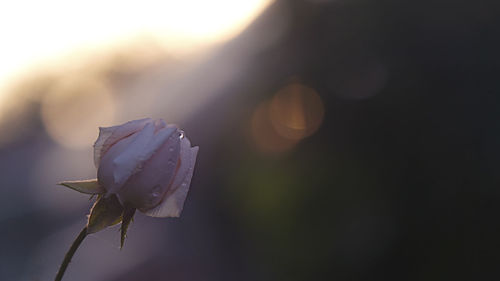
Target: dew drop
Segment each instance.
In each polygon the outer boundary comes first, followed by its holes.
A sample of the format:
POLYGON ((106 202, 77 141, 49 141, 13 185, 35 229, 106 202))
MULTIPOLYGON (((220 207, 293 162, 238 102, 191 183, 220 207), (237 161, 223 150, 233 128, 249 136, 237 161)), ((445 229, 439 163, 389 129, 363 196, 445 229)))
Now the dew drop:
POLYGON ((173 146, 172 148, 171 146, 169 149, 170 152, 173 152, 174 150, 173 146))
POLYGON ((152 198, 156 198, 159 197, 160 193, 161 187, 160 185, 156 185, 152 188, 152 192, 151 194, 152 198))
POLYGON ((179 138, 182 139, 184 138, 184 131, 180 130, 179 129, 180 134, 179 138))

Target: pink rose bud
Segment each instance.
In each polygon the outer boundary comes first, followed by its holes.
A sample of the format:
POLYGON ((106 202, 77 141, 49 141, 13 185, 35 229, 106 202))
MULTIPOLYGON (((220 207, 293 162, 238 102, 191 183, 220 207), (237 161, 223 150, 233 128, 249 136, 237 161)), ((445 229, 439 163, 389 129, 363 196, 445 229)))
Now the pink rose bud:
POLYGON ((147 118, 133 121, 113 127, 100 128, 99 136, 94 145, 94 161, 98 171, 98 183, 105 191, 105 197, 115 193, 122 205, 137 209, 149 216, 158 217, 178 217, 182 210, 189 188, 198 151, 198 147, 192 147, 189 140, 180 129, 173 125, 168 125, 162 120, 154 120, 147 118))

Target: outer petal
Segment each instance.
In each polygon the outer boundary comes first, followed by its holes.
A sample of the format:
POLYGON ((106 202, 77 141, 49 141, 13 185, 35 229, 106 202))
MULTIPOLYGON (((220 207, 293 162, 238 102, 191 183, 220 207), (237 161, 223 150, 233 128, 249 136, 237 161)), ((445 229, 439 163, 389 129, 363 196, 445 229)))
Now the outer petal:
POLYGON ((111 146, 119 141, 124 138, 142 129, 147 123, 152 121, 151 117, 142 119, 130 121, 121 125, 114 126, 110 127, 99 127, 99 135, 94 145, 94 162, 97 169, 102 157, 108 150, 111 146))
POLYGON ((161 146, 143 165, 141 171, 135 174, 128 179, 123 187, 118 193, 118 195, 121 201, 130 203, 135 207, 141 209, 147 209, 156 206, 162 199, 166 193, 174 177, 179 159, 180 149, 180 134, 176 127, 169 127, 159 130, 155 137, 155 141, 161 142, 161 146))
POLYGON ((188 174, 191 168, 192 156, 192 151, 191 144, 188 138, 184 137, 181 141, 181 145, 180 158, 181 164, 177 171, 174 179, 169 188, 168 192, 166 196, 168 196, 174 192, 178 188, 179 188, 188 174))
POLYGON ((184 203, 188 193, 191 180, 193 173, 199 147, 191 147, 188 139, 184 138, 186 141, 182 141, 181 164, 169 190, 163 201, 156 207, 150 210, 143 211, 146 215, 154 217, 179 217, 182 211, 184 203))
MULTIPOLYGON (((108 181, 105 185, 109 195, 111 193, 117 193, 131 176, 140 170, 146 161, 152 157, 153 153, 158 150, 170 135, 174 134, 175 128, 166 128, 161 130, 155 135, 154 131, 155 129, 153 123, 148 123, 140 132, 136 134, 131 142, 123 146, 120 143, 129 141, 126 139, 123 140, 110 148, 109 152, 102 158, 102 165, 106 164, 107 170, 99 169, 98 174, 108 181), (109 185, 109 174, 112 173, 112 183, 109 185)), ((100 176, 98 180, 102 180, 100 176)))
POLYGON ((115 182, 114 173, 115 165, 113 161, 122 153, 128 149, 135 141, 139 134, 136 133, 133 135, 125 138, 119 141, 110 148, 108 152, 102 157, 97 173, 98 182, 108 191, 108 193, 112 190, 116 190, 122 188, 115 182))

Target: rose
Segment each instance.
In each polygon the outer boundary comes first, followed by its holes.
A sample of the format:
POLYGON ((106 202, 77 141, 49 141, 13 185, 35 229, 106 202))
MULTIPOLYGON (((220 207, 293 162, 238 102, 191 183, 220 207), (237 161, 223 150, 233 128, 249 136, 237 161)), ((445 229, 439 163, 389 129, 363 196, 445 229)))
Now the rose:
POLYGON ((90 212, 87 223, 73 243, 66 255, 55 278, 56 281, 61 280, 70 261, 76 250, 86 236, 121 222, 121 247, 123 247, 127 231, 136 209, 152 217, 178 217, 182 210, 189 188, 198 151, 198 147, 191 147, 190 141, 179 128, 173 125, 167 125, 162 119, 156 120, 148 118, 131 121, 117 126, 100 128, 99 135, 94 145, 94 160, 97 170, 98 179, 78 181, 67 181, 59 183, 83 193, 99 195, 90 212))
POLYGON ((60 184, 83 193, 99 195, 88 216, 87 233, 93 233, 120 222, 122 223, 122 246, 127 229, 136 209, 152 217, 176 217, 180 216, 189 188, 199 147, 192 147, 188 138, 184 136, 184 132, 174 125, 168 125, 162 120, 153 120, 148 118, 131 121, 117 126, 100 128, 99 135, 94 145, 94 160, 97 170, 97 179, 61 182, 60 184))
POLYGON ((117 126, 100 128, 99 136, 94 145, 94 161, 98 171, 98 183, 105 191, 105 197, 115 194, 122 205, 139 210, 147 215, 155 217, 178 217, 182 210, 189 188, 198 151, 198 147, 192 147, 188 138, 184 136, 183 132, 173 125, 168 125, 162 120, 154 120, 148 118, 131 121, 117 126))

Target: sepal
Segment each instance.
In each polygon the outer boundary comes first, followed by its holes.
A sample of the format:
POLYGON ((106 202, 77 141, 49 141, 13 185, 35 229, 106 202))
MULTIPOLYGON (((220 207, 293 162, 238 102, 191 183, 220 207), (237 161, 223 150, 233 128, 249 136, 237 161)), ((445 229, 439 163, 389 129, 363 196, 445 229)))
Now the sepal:
POLYGON ((112 195, 106 198, 105 196, 99 195, 97 200, 91 209, 90 214, 88 218, 87 229, 88 234, 97 232, 105 228, 116 224, 122 221, 122 216, 124 209, 118 200, 117 195, 112 195))
POLYGON ((132 221, 136 210, 135 208, 125 206, 122 217, 123 218, 121 226, 121 247, 119 248, 123 248, 124 243, 126 236, 127 231, 131 221, 132 221))
POLYGON ((101 194, 105 192, 105 189, 101 186, 99 184, 97 180, 98 179, 90 179, 90 180, 68 181, 66 181, 58 183, 58 184, 63 186, 68 187, 79 192, 87 194, 101 194))

